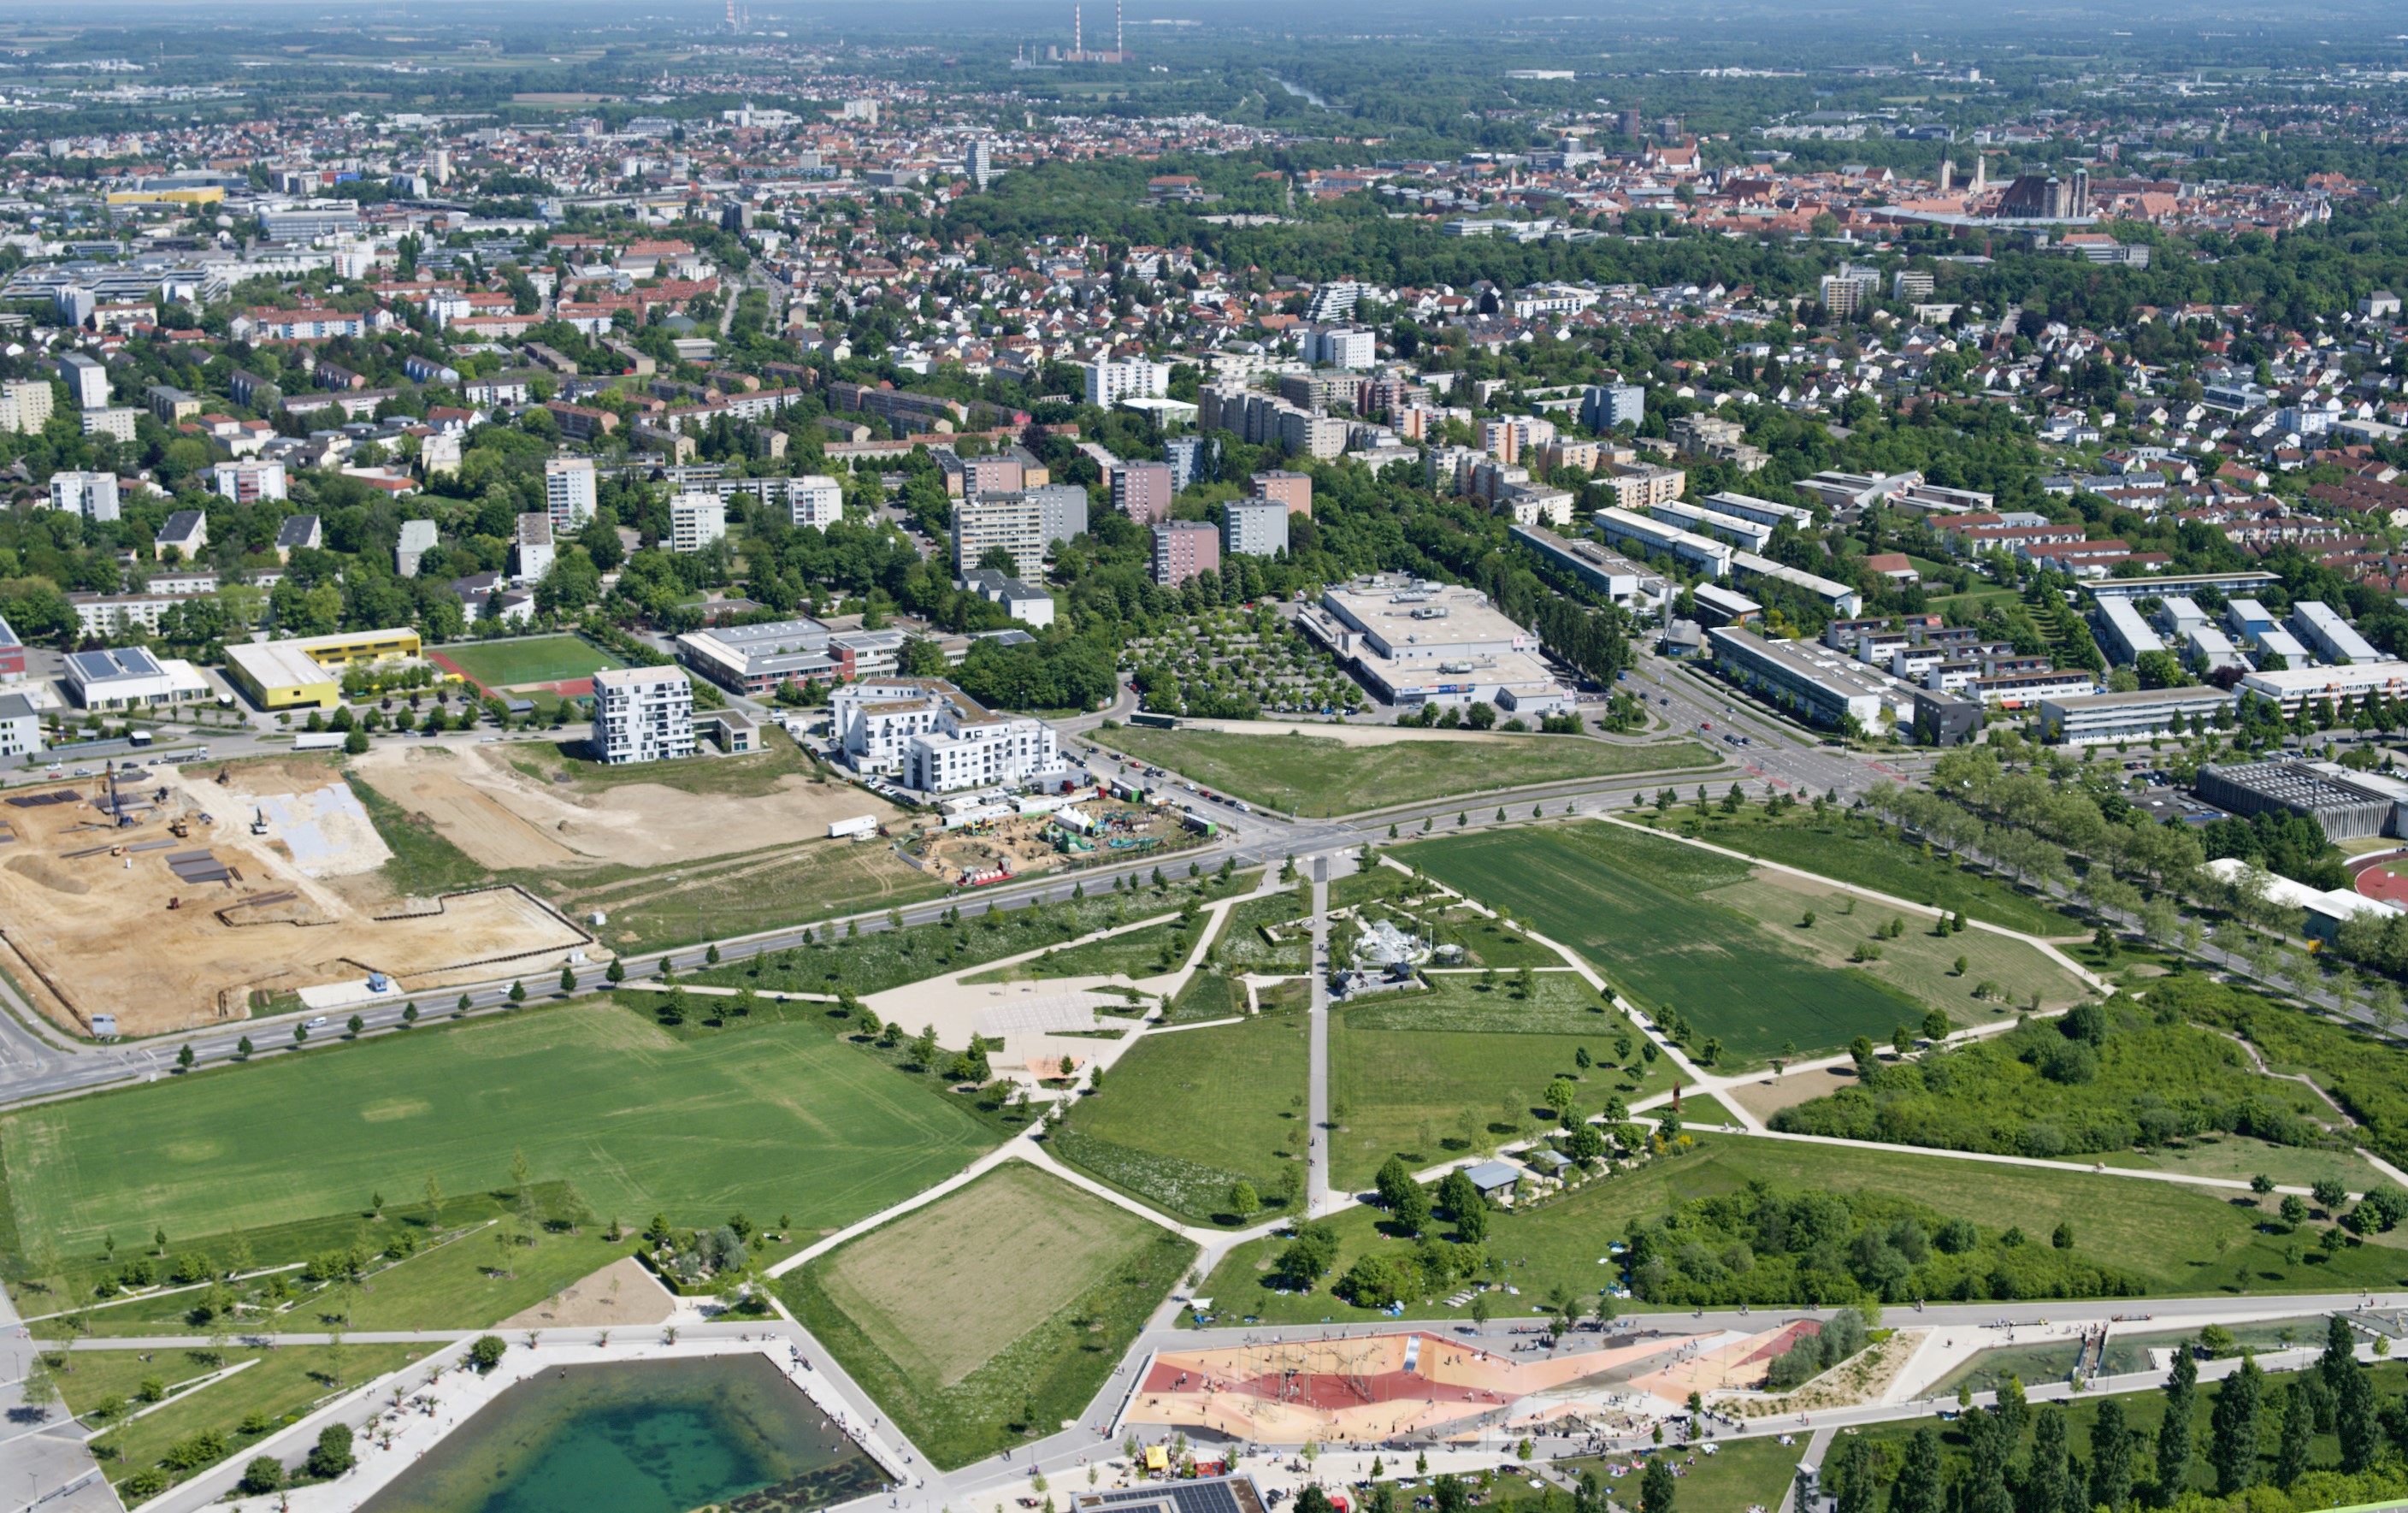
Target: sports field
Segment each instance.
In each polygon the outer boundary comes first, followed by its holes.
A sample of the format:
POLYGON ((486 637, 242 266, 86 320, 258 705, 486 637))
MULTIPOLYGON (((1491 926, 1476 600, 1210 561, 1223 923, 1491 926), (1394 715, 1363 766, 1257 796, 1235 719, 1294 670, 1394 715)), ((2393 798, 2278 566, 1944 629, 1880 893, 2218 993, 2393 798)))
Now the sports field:
POLYGON ((1192 1245, 1126 1211, 1029 1165, 1013 1160, 937 1202, 881 1227, 785 1278, 782 1295, 848 1370, 940 1467, 963 1464, 1017 1441, 1019 1429, 1054 1430, 1063 1417, 1081 1411, 1144 1318, 1196 1254, 1192 1245))
POLYGON ((1405 739, 1383 744, 1352 744, 1323 737, 1285 734, 1273 722, 1260 734, 1131 728, 1097 733, 1102 743, 1177 771, 1197 783, 1275 811, 1318 815, 1349 814, 1431 799, 1584 778, 1713 767, 1719 759, 1694 742, 1627 747, 1581 738, 1500 735, 1483 741, 1440 742, 1405 739))
POLYGON ((1529 999, 1516 998, 1511 973, 1489 987, 1479 975, 1436 974, 1432 993, 1390 999, 1377 998, 1335 1012, 1331 1036, 1332 1106, 1344 1108, 1331 1144, 1333 1185, 1357 1190, 1369 1187, 1379 1166, 1393 1153, 1418 1170, 1552 1120, 1540 1097, 1554 1077, 1573 1079, 1584 1111, 1597 1113, 1610 1095, 1631 1099, 1669 1088, 1668 1062, 1641 1060, 1641 1037, 1622 1015, 1608 1008, 1575 973, 1535 973, 1529 999), (1628 1048, 1624 1060, 1644 1068, 1636 1076, 1615 1063, 1617 1035, 1628 1048), (1577 1057, 1584 1049, 1592 1064, 1584 1070, 1577 1057))
POLYGON ((1300 1016, 1273 1016, 1240 1024, 1150 1034, 1112 1066, 1101 1090, 1082 1099, 1054 1140, 1054 1153, 1113 1185, 1189 1218, 1211 1220, 1224 1213, 1230 1186, 1243 1176, 1268 1203, 1285 1167, 1302 1158, 1309 1058, 1306 1024, 1300 1016))
POLYGON ((165 1229, 179 1247, 202 1237, 363 1209, 373 1193, 411 1200, 432 1174, 446 1192, 466 1193, 506 1186, 518 1150, 538 1181, 569 1183, 594 1215, 639 1222, 661 1211, 678 1224, 716 1223, 740 1208, 761 1222, 787 1214, 800 1235, 854 1220, 955 1172, 993 1140, 968 1114, 815 1025, 773 1024, 681 1044, 625 1008, 598 1003, 264 1058, 253 1064, 22 1110, 0 1119, 10 1209, 20 1236, 44 1235, 64 1253, 96 1251, 105 1234, 126 1238, 165 1229))
POLYGON ((1728 1061, 1763 1060, 1792 1042, 1802 1050, 1842 1045, 1858 1034, 1885 1037, 1899 1024, 1919 1022, 1925 1005, 1907 992, 1867 973, 1824 966, 1806 947, 1786 942, 1755 916, 1717 901, 1716 891, 1749 879, 1750 864, 1623 827, 1592 822, 1528 828, 1412 844, 1398 854, 1436 878, 1574 948, 1645 1009, 1679 1008, 1701 1035, 1720 1038, 1728 1061))
POLYGON ((434 653, 431 659, 447 666, 490 692, 521 685, 558 684, 590 679, 595 670, 624 666, 621 660, 580 638, 565 635, 530 639, 448 644, 434 653))

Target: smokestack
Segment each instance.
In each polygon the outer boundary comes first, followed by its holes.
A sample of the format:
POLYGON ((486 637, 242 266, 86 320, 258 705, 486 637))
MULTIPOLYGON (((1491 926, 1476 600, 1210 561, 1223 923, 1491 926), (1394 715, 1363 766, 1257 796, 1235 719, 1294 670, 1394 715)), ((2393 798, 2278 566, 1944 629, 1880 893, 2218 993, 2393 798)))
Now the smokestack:
POLYGON ((1082 6, 1074 3, 1074 37, 1073 59, 1083 58, 1082 6))
POLYGON ((1125 52, 1123 30, 1123 0, 1115 0, 1115 52, 1114 63, 1125 62, 1125 52))

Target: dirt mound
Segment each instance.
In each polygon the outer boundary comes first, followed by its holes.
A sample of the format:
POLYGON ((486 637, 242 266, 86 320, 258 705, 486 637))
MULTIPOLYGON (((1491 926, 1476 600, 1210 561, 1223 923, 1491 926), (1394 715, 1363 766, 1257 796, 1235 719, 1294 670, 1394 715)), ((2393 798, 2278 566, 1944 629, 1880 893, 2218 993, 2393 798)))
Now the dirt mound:
POLYGON ((7 870, 57 892, 79 896, 90 893, 90 885, 43 857, 33 856, 20 856, 10 858, 6 864, 7 870))

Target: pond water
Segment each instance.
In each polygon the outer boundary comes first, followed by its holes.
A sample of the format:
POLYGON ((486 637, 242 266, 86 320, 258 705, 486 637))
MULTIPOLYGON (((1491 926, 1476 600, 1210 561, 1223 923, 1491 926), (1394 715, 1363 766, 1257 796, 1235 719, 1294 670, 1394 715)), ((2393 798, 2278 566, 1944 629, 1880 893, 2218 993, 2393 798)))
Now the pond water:
POLYGON ((750 1353, 716 1358, 574 1366, 514 1385, 364 1505, 363 1513, 681 1513, 710 1504, 735 1505, 750 1513, 823 1507, 886 1486, 881 1470, 767 1359, 750 1353))

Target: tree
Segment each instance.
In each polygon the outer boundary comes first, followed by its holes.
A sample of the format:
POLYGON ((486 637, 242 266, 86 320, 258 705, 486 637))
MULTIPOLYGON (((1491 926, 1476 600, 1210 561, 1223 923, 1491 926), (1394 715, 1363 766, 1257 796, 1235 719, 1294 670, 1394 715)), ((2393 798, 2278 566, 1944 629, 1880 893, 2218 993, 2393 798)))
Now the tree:
POLYGON ((2074 1477, 2071 1463, 2065 1418, 2062 1408, 2053 1404, 2041 1408, 2035 1418, 2032 1447, 2024 1479, 2027 1513, 2081 1513, 2081 1489, 2074 1477))
POLYGON ((253 1053, 253 1045, 248 1035, 238 1038, 236 1049, 236 1059, 240 1060, 248 1060, 253 1053))
POLYGON ((1852 1438, 1842 1447, 1830 1466, 1830 1479, 1837 1496, 1837 1513, 1875 1513, 1879 1506, 1879 1483, 1874 1469, 1871 1447, 1861 1438, 1852 1438))
POLYGON ((2215 1472, 2218 1495, 2229 1497, 2245 1490, 2256 1481, 2264 1376, 2252 1356, 2244 1355, 2240 1370, 2225 1379, 2218 1389, 2211 1415, 2210 1462, 2215 1472))
POLYGON ((344 751, 349 755, 356 756, 365 754, 369 750, 370 741, 366 729, 354 728, 346 734, 343 744, 344 751))
POLYGON ((247 1463, 240 1482, 240 1491, 247 1494, 259 1495, 277 1491, 283 1486, 285 1472, 283 1465, 273 1456, 260 1454, 247 1463))
POLYGON ((1240 1180, 1232 1185, 1227 1200, 1231 1213, 1241 1222, 1251 1218, 1260 1210, 1261 1206, 1259 1196, 1251 1182, 1240 1180))
POLYGON ((2315 1410, 2311 1379, 2294 1379, 2283 1393, 2282 1421, 2273 1477, 2276 1485, 2288 1490, 2307 1470, 2315 1410))
POLYGON ((1409 1179, 1392 1210, 1395 1220, 1406 1233, 1418 1236, 1428 1227, 1431 1215, 1431 1206, 1428 1193, 1419 1184, 1409 1179))
POLYGON ((573 994, 577 986, 577 979, 573 967, 565 964, 562 969, 560 982, 560 992, 565 995, 573 994))
MULTIPOLYGON (((2327 1177, 2318 1180, 2313 1185, 2312 1193, 2315 1203, 2329 1216, 2335 1216, 2347 1197, 2347 1190, 2337 1178, 2327 1177)), ((2336 1315, 2334 1322, 2340 1322, 2336 1315)))
POLYGON ((623 960, 613 957, 606 968, 606 980, 614 985, 624 981, 626 974, 623 960))
POLYGON ((508 995, 508 1000, 512 1005, 523 1004, 527 996, 523 981, 514 980, 508 995))
POLYGON ((2179 1488, 2185 1484, 2193 1453, 2193 1425, 2197 1390, 2197 1362, 2190 1350, 2177 1350, 2165 1390, 2165 1413, 2157 1436, 2157 1481, 2161 1487, 2179 1488))
POLYGON ((350 1470, 354 1463, 352 1428, 348 1424, 337 1422, 325 1425, 307 1459, 307 1468, 312 1477, 321 1479, 332 1479, 350 1470))
POLYGON ((179 1070, 189 1071, 195 1065, 196 1056, 191 1045, 187 1043, 180 1047, 176 1059, 179 1070))
POLYGON ((2109 1396, 2102 1398, 2090 1433, 2089 1505, 2120 1511, 2130 1500, 2134 1475, 2133 1457, 2133 1437, 2128 1430, 2121 1399, 2109 1396))
POLYGON ((489 1333, 479 1337, 472 1343, 468 1354, 470 1362, 480 1374, 489 1373, 499 1364, 507 1349, 506 1343, 500 1336, 489 1333))
POLYGON ((1641 1513, 1674 1513, 1676 1483, 1672 1468, 1668 1460, 1658 1457, 1651 1460, 1642 1477, 1641 1502, 1641 1513))
POLYGON ((1941 1485, 1941 1431, 1925 1423, 1907 1443, 1907 1461, 1898 1468, 1898 1486, 1890 1490, 1890 1513, 1941 1513, 1946 1491, 1941 1485))
POLYGON ((366 1029, 364 1017, 354 1013, 346 1022, 347 1038, 356 1039, 366 1029))

